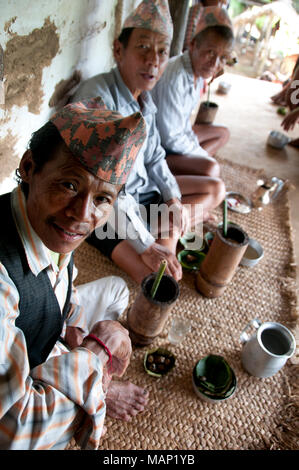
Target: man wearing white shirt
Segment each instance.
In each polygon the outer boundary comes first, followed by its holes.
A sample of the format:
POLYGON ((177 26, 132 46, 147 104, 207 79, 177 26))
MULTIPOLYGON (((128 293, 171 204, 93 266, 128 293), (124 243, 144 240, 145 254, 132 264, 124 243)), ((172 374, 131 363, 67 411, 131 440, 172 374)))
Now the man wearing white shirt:
POLYGON ((162 77, 155 86, 151 93, 158 110, 157 115, 157 125, 161 138, 161 142, 167 153, 167 162, 171 170, 176 176, 182 191, 187 190, 192 194, 199 186, 202 192, 211 195, 203 200, 204 210, 208 211, 218 206, 225 194, 224 184, 220 178, 220 170, 219 165, 213 157, 217 150, 226 143, 229 137, 229 130, 225 127, 205 124, 192 126, 190 118, 193 111, 200 99, 205 79, 212 78, 225 63, 231 52, 233 41, 232 25, 225 9, 213 6, 213 7, 202 8, 195 33, 187 51, 179 56, 171 58, 162 77), (188 188, 181 184, 182 177, 188 184, 188 188), (185 178, 189 174, 189 181, 185 178))

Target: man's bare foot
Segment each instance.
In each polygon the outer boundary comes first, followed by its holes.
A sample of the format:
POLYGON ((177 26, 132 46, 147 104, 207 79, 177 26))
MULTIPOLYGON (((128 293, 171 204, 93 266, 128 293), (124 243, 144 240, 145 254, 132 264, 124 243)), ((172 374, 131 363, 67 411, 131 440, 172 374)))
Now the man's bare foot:
POLYGON ((130 420, 140 412, 142 412, 147 404, 149 395, 147 391, 135 385, 128 381, 121 382, 115 381, 111 381, 108 390, 106 398, 107 415, 113 418, 128 421, 130 420))

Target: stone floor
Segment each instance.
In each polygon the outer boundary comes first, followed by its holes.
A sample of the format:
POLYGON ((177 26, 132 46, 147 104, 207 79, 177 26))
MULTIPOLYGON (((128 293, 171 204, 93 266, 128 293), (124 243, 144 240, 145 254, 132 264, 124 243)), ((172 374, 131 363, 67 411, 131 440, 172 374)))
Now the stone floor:
MULTIPOLYGON (((279 177, 290 181, 295 188, 290 192, 291 210, 291 221, 294 232, 295 252, 297 267, 297 281, 299 286, 299 154, 299 150, 288 145, 282 150, 276 150, 266 144, 267 139, 271 129, 285 132, 280 125, 282 118, 277 112, 277 106, 273 105, 270 98, 274 93, 281 90, 281 85, 265 81, 234 74, 225 74, 214 82, 211 87, 211 101, 215 101, 220 105, 214 124, 224 124, 230 129, 231 135, 230 140, 218 154, 222 157, 255 168, 264 169, 266 175, 279 177), (227 95, 221 95, 217 93, 218 82, 223 80, 232 84, 231 89, 227 95)), ((294 130, 287 134, 291 137, 299 137, 299 127, 298 123, 294 130)))

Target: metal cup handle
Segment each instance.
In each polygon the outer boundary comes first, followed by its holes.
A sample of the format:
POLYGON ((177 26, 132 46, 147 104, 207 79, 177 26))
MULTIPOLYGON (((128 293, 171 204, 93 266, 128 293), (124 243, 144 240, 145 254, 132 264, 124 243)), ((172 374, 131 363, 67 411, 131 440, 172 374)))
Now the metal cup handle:
POLYGON ((243 330, 240 336, 240 340, 242 344, 246 343, 250 338, 249 333, 248 335, 248 330, 253 327, 257 330, 260 326, 261 325, 261 321, 259 319, 255 318, 249 322, 243 330))

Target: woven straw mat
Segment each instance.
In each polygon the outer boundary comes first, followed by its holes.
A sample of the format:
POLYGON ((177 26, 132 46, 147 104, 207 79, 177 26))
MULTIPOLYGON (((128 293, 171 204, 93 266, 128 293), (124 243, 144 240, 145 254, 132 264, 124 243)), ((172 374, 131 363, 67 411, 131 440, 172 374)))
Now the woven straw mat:
MULTIPOLYGON (((298 355, 294 356, 275 376, 262 379, 251 376, 243 370, 240 358, 241 345, 239 339, 241 331, 249 321, 256 317, 263 321, 278 321, 295 333, 297 321, 297 304, 295 270, 291 229, 289 215, 288 190, 276 202, 265 207, 261 212, 254 210, 244 215, 229 211, 229 220, 242 226, 249 236, 259 241, 264 249, 264 258, 253 268, 239 267, 232 281, 221 297, 214 299, 204 298, 194 288, 195 274, 184 273, 180 286, 180 296, 169 316, 163 332, 149 347, 134 348, 130 364, 123 378, 147 389, 150 395, 149 403, 145 411, 128 422, 106 418, 107 432, 103 438, 100 449, 117 450, 205 450, 298 449, 298 355), (237 377, 237 390, 233 397, 219 404, 204 402, 194 394, 191 380, 193 367, 199 359, 210 353, 221 355, 229 362, 237 377), (168 375, 157 379, 146 374, 143 368, 143 358, 146 350, 157 346, 165 346, 176 355, 176 366, 168 375), (180 345, 175 346, 168 344, 167 335, 173 315, 191 319, 192 330, 180 345)), ((140 287, 94 248, 85 243, 76 252, 75 261, 79 271, 76 283, 79 284, 109 275, 120 275, 127 281, 130 292, 130 304, 134 299, 140 287)), ((222 160, 222 174, 227 190, 241 191, 248 198, 256 187, 257 180, 262 176, 262 172, 222 160)), ((125 311, 121 320, 125 325, 126 317, 125 311)), ((218 208, 217 214, 221 219, 221 212, 218 208)))

